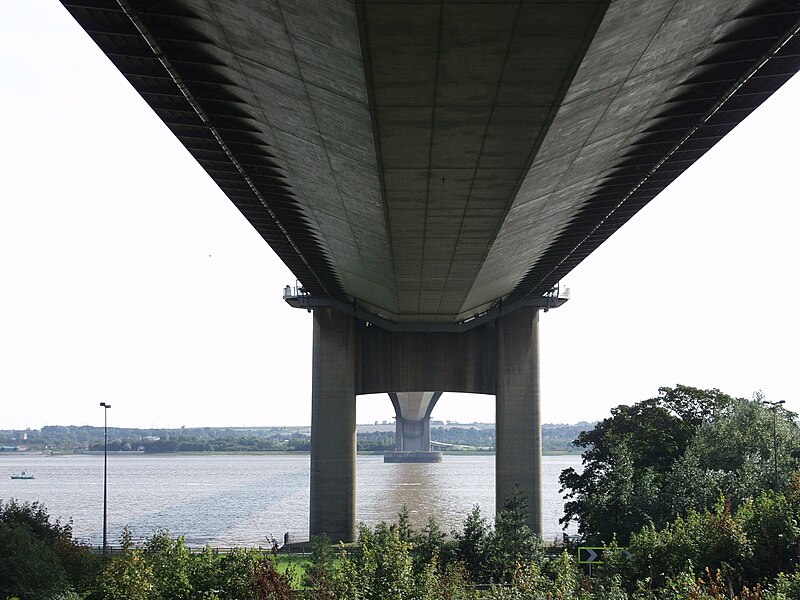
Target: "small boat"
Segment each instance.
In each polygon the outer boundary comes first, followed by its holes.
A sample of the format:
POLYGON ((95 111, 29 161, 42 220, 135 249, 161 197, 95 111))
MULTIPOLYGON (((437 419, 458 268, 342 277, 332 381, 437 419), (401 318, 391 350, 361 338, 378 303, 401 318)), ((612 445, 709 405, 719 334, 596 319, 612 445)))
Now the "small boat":
POLYGON ((13 474, 11 475, 11 479, 34 479, 34 475, 29 474, 24 470, 22 470, 20 474, 13 474))

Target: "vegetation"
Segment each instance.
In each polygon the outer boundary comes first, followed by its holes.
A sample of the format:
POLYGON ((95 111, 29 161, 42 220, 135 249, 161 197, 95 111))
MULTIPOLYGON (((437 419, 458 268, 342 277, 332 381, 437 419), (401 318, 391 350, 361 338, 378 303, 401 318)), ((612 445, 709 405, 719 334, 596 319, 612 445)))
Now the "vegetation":
POLYGON ((0 598, 80 600, 289 599, 302 592, 304 598, 376 600, 392 599, 471 599, 656 600, 665 599, 722 600, 780 600, 800 598, 800 476, 795 476, 785 494, 766 491, 732 509, 731 503, 721 498, 711 510, 691 511, 660 530, 651 524, 631 536, 630 558, 614 553, 589 576, 566 550, 543 549, 524 524, 524 497, 513 493, 491 526, 475 506, 460 532, 444 535, 433 520, 419 532, 411 529, 405 509, 394 524, 359 528, 359 543, 353 547, 332 547, 328 539, 317 539, 303 578, 296 559, 284 556, 282 563, 260 551, 239 548, 221 556, 208 548, 191 553, 182 541, 162 531, 137 546, 126 531, 121 552, 103 558, 72 542, 68 526, 50 522, 42 506, 9 502, 0 511, 0 598), (10 530, 26 534, 7 537, 10 530))
POLYGON ((513 584, 516 569, 541 563, 544 555, 538 539, 525 524, 527 509, 524 497, 517 490, 508 500, 491 527, 476 505, 466 520, 463 530, 447 536, 432 518, 421 531, 416 532, 410 527, 407 509, 402 510, 396 524, 381 523, 373 529, 360 526, 358 545, 352 550, 341 546, 337 554, 330 550, 330 540, 315 539, 312 566, 308 571, 306 584, 315 591, 314 598, 403 599, 434 598, 478 598, 475 582, 497 585, 499 589, 513 584))
POLYGON ((0 598, 81 600, 159 600, 303 598, 371 600, 435 599, 690 600, 800 600, 800 432, 792 413, 763 405, 760 394, 751 399, 733 398, 718 391, 679 386, 660 389, 658 397, 614 409, 610 417, 577 437, 583 452, 584 472, 567 469, 560 478, 569 497, 564 520, 577 519, 583 543, 605 546, 603 558, 591 571, 576 563, 574 548, 544 548, 526 525, 526 498, 516 489, 490 523, 475 505, 459 531, 444 533, 433 518, 420 532, 411 527, 407 510, 402 510, 396 523, 360 528, 357 545, 335 547, 326 538, 314 539, 312 557, 305 565, 250 549, 236 549, 222 556, 207 548, 197 554, 164 531, 137 545, 126 531, 121 552, 103 558, 71 540, 71 524, 51 523, 43 506, 0 501, 0 598))
POLYGON ((777 457, 779 489, 786 490, 797 467, 800 432, 793 413, 780 409, 775 413, 762 403, 763 397, 758 393, 753 399, 733 398, 717 390, 705 390, 679 385, 674 388, 660 388, 658 396, 630 406, 619 406, 611 411, 611 416, 577 438, 575 443, 585 449, 582 455, 583 468, 580 473, 573 469, 564 470, 560 480, 568 498, 562 523, 575 520, 584 541, 593 545, 615 541, 625 546, 633 534, 649 524, 661 529, 692 510, 699 511, 713 508, 722 495, 735 508, 774 485, 774 465, 777 457), (773 428, 775 424, 778 454, 774 452, 773 428))
POLYGON ((50 599, 56 597, 58 593, 74 590, 84 593, 91 589, 96 571, 96 561, 89 549, 72 541, 72 523, 62 524, 58 520, 51 522, 44 506, 38 503, 18 503, 12 499, 6 503, 0 500, 0 599, 16 595, 24 600, 50 599))
POLYGON ((287 591, 300 584, 301 580, 296 574, 291 559, 281 561, 255 549, 235 549, 224 555, 218 554, 207 547, 199 553, 189 551, 182 538, 173 539, 166 531, 160 531, 140 545, 135 545, 127 529, 122 536, 122 550, 105 557, 71 539, 71 524, 51 523, 44 507, 36 503, 20 504, 12 500, 5 504, 0 501, 0 599, 39 600, 203 600, 263 599, 275 597, 275 590, 287 591))
POLYGON ((134 598, 145 600, 238 599, 258 599, 271 597, 268 591, 277 589, 290 590, 293 579, 291 569, 280 574, 272 559, 260 551, 249 549, 234 549, 225 555, 219 555, 207 547, 200 553, 190 553, 185 546, 182 538, 172 539, 167 532, 159 532, 139 547, 132 546, 129 534, 123 535, 123 550, 106 561, 97 578, 97 590, 91 597, 107 600, 123 600, 134 598))

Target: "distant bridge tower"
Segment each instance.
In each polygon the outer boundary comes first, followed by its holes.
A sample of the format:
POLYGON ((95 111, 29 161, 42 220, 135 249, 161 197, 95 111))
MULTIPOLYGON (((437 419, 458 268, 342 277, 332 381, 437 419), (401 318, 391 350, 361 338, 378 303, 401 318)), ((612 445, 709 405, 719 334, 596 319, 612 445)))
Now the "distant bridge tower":
POLYGON ((441 396, 443 392, 397 392, 389 394, 396 413, 396 447, 394 452, 389 451, 384 454, 384 462, 440 462, 442 457, 441 452, 431 450, 430 415, 435 404, 441 396))

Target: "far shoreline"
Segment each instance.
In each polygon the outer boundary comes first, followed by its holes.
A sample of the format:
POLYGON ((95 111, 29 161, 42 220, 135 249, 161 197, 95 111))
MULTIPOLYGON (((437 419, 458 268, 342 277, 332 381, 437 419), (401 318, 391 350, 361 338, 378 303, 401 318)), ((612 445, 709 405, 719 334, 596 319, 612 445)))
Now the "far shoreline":
MULTIPOLYGON (((310 456, 311 452, 304 450, 296 451, 187 451, 165 452, 115 451, 108 451, 109 457, 134 456, 160 457, 165 456, 265 456, 269 455, 280 456, 310 456)), ((78 452, 60 451, 49 451, 35 451, 9 452, 0 452, 0 461, 4 456, 13 457, 33 457, 104 456, 104 451, 82 451, 78 452)), ((495 456, 495 451, 471 450, 448 451, 442 450, 442 454, 446 456, 495 456)), ((541 456, 581 456, 581 452, 554 451, 552 452, 543 452, 541 456)), ((358 451, 357 456, 383 456, 383 451, 358 451)))

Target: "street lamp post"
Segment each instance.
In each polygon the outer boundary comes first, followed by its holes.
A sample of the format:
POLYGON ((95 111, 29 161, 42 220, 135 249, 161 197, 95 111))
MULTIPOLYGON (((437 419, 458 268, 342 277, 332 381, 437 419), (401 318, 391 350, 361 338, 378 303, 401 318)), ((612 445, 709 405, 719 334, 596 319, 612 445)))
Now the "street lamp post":
POLYGON ((112 406, 109 404, 101 401, 100 406, 104 408, 104 475, 103 498, 103 554, 105 555, 107 551, 107 474, 108 470, 107 455, 107 410, 112 406))
POLYGON ((762 403, 769 406, 773 413, 773 430, 774 452, 774 490, 777 495, 778 492, 778 451, 777 428, 777 411, 778 407, 784 404, 786 400, 770 401, 762 400, 762 403))

